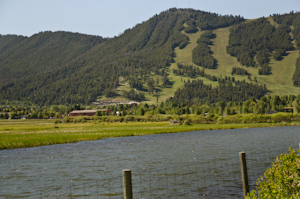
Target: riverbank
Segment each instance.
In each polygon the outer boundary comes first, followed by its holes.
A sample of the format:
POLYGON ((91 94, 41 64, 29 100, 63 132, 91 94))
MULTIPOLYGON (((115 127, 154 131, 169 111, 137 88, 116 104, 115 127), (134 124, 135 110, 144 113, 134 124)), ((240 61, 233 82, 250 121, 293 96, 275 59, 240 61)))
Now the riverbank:
POLYGON ((95 122, 81 123, 61 123, 55 124, 55 120, 0 120, 0 149, 6 149, 23 148, 47 145, 69 143, 73 143, 81 141, 95 140, 116 137, 135 136, 156 134, 171 133, 183 132, 201 130, 233 129, 246 128, 272 127, 283 126, 300 126, 300 122, 296 121, 290 122, 264 123, 225 123, 180 125, 170 125, 170 122, 139 122, 115 123, 103 122, 99 123, 95 122))

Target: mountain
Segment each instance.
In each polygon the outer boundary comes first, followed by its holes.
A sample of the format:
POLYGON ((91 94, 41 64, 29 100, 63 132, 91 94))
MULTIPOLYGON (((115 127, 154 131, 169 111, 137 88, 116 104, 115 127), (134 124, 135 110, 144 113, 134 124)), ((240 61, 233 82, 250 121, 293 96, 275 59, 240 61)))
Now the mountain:
POLYGON ((6 77, 21 78, 27 75, 35 75, 49 71, 54 70, 70 63, 71 61, 80 56, 106 39, 101 38, 101 37, 85 35, 77 33, 59 32, 44 31, 34 35, 29 38, 18 36, 9 35, 0 37, 0 42, 3 41, 3 47, 0 51, 1 55, 0 68, 0 80, 4 82, 6 77))
POLYGON ((179 9, 173 8, 152 17, 148 20, 130 29, 125 30, 122 35, 112 38, 105 38, 68 32, 41 32, 28 38, 14 35, 1 35, 0 40, 0 100, 27 100, 41 105, 83 103, 87 104, 98 99, 123 99, 128 98, 136 100, 153 102, 164 101, 172 96, 179 102, 197 101, 234 100, 241 100, 251 97, 259 98, 264 95, 299 93, 297 81, 299 76, 296 69, 296 61, 299 56, 298 43, 298 24, 299 13, 293 13, 254 20, 246 20, 242 17, 229 15, 223 16, 213 13, 189 9, 179 9), (195 87, 202 88, 195 93, 183 93, 182 88, 186 91, 195 87))

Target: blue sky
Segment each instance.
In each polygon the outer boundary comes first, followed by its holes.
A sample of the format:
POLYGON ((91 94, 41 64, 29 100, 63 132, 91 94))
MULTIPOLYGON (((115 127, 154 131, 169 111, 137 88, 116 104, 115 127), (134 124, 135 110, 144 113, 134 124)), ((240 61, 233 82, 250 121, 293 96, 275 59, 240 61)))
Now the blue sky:
POLYGON ((240 15, 248 19, 258 18, 264 16, 266 17, 274 13, 289 13, 291 10, 300 11, 300 0, 153 0, 149 1, 135 0, 81 0, 0 0, 0 34, 13 34, 30 36, 41 31, 56 31, 60 30, 110 37, 116 36, 127 28, 131 28, 137 24, 147 20, 154 15, 173 7, 182 8, 189 8, 218 13, 223 15, 227 14, 240 15))

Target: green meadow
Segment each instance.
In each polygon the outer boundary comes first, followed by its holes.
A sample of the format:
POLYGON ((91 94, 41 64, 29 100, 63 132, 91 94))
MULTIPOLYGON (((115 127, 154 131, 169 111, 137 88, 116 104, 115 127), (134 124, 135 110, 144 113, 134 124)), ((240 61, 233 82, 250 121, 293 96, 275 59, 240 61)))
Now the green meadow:
POLYGON ((298 122, 288 123, 284 122, 272 123, 224 123, 220 124, 216 123, 208 124, 174 125, 170 125, 169 121, 161 122, 119 122, 113 123, 105 122, 89 121, 85 123, 63 123, 55 124, 53 120, 0 120, 0 149, 5 149, 22 148, 56 144, 71 143, 82 141, 94 140, 110 138, 147 135, 169 133, 175 133, 199 130, 235 129, 242 128, 255 128, 260 127, 300 125, 298 122))

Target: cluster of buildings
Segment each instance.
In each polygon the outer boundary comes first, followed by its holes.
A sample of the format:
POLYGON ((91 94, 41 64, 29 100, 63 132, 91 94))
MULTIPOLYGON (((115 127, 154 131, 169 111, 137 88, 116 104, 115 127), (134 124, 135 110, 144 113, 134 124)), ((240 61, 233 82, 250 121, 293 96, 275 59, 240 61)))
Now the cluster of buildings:
MULTIPOLYGON (((93 116, 97 114, 95 113, 99 111, 102 112, 107 112, 108 115, 113 114, 113 111, 112 111, 108 109, 98 109, 96 110, 75 110, 69 113, 69 116, 93 116)), ((95 101, 97 102, 92 102, 92 103, 94 106, 105 107, 113 105, 116 106, 120 104, 126 105, 124 104, 133 105, 138 105, 141 103, 134 101, 95 101)), ((118 111, 117 110, 116 115, 120 115, 122 112, 123 111, 118 111)))
POLYGON ((119 104, 125 104, 134 105, 138 105, 141 103, 134 101, 121 101, 123 102, 117 101, 95 101, 97 102, 93 102, 91 103, 95 106, 108 106, 112 105, 117 106, 119 104))
POLYGON ((99 111, 102 112, 107 112, 107 114, 112 114, 113 111, 112 111, 108 109, 100 109, 96 110, 75 110, 70 112, 69 115, 70 116, 93 116, 97 114, 95 113, 99 111))
MULTIPOLYGON (((113 111, 112 111, 108 109, 98 109, 96 110, 75 110, 69 113, 69 116, 93 116, 97 114, 95 113, 99 111, 102 112, 107 112, 108 115, 113 114, 113 111)), ((103 107, 112 106, 110 105, 116 106, 120 104, 126 105, 124 104, 133 105, 138 105, 141 103, 134 101, 96 101, 91 103, 95 106, 103 107)), ((123 111, 118 111, 117 110, 116 115, 120 115, 122 112, 123 111)))

